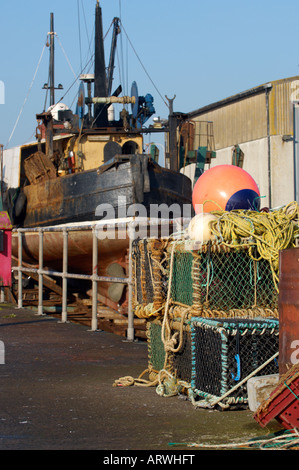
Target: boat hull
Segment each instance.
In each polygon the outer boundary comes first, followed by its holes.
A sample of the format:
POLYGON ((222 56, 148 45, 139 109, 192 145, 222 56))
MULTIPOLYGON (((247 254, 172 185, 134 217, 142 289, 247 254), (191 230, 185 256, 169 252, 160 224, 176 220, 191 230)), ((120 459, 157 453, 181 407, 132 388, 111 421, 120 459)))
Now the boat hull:
MULTIPOLYGON (((184 213, 184 208, 190 211, 192 194, 190 180, 182 174, 165 169, 161 167, 144 155, 134 155, 124 161, 115 160, 95 170, 85 171, 63 177, 52 178, 40 183, 26 186, 24 192, 27 201, 24 220, 21 224, 22 230, 22 260, 32 266, 39 266, 39 232, 32 230, 43 227, 71 226, 69 224, 81 225, 81 229, 68 231, 68 273, 92 275, 93 232, 91 228, 84 227, 84 222, 93 223, 100 229, 96 222, 108 223, 114 221, 113 233, 106 237, 101 234, 98 239, 98 276, 110 276, 123 270, 123 276, 115 275, 115 277, 128 277, 128 261, 129 239, 127 226, 119 228, 117 221, 136 216, 166 219, 172 219, 182 217, 189 217, 189 213, 184 213), (163 205, 162 212, 157 211, 163 205)), ((45 230, 43 237, 43 268, 62 272, 63 248, 63 230, 45 230)), ((99 300, 115 309, 119 309, 120 303, 126 304, 126 295, 119 295, 126 290, 124 284, 121 290, 119 284, 100 281, 98 285, 99 300)), ((16 260, 18 257, 18 235, 14 231, 12 243, 12 254, 16 260)))
POLYGON ((19 224, 24 227, 35 227, 86 221, 94 221, 103 218, 112 219, 135 215, 136 206, 133 204, 140 204, 139 209, 145 208, 142 216, 156 216, 150 213, 152 208, 155 212, 157 207, 162 204, 166 206, 165 211, 175 203, 179 213, 175 213, 175 217, 183 216, 184 207, 192 208, 192 194, 191 181, 186 176, 161 167, 143 155, 131 156, 130 160, 120 163, 116 161, 110 166, 106 165, 98 169, 81 172, 61 177, 53 178, 41 183, 25 186, 26 205, 24 209, 25 216, 19 224))

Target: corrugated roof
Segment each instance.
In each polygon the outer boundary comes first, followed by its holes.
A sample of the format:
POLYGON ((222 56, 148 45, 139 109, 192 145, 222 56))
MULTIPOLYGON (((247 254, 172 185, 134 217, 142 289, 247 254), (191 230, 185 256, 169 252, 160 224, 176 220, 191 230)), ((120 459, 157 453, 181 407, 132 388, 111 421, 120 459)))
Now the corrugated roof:
POLYGON ((299 76, 273 81, 245 91, 193 111, 184 115, 185 119, 213 121, 214 127, 215 148, 218 149, 234 145, 238 143, 246 142, 258 139, 268 135, 268 115, 266 95, 269 97, 269 125, 270 135, 281 135, 293 133, 293 102, 294 98, 299 97, 299 76))

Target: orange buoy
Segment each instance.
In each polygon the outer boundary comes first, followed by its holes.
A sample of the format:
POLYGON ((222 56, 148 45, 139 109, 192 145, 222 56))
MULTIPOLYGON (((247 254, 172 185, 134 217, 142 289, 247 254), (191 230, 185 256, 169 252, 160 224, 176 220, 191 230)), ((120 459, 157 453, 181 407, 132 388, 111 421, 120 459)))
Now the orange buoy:
POLYGON ((194 187, 192 197, 192 201, 195 213, 206 212, 210 212, 216 210, 221 210, 230 211, 235 209, 254 210, 259 210, 260 206, 260 192, 256 183, 249 173, 239 167, 232 165, 219 165, 206 170, 199 178, 194 187))

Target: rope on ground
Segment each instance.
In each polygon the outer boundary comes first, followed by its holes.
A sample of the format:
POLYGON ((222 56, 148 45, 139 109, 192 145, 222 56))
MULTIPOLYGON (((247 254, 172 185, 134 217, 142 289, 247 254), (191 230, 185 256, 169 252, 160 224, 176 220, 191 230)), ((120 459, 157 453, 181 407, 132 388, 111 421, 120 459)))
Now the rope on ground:
POLYGON ((151 371, 150 369, 146 369, 137 377, 139 378, 135 378, 131 376, 127 376, 121 377, 114 382, 113 384, 114 388, 116 386, 121 386, 123 387, 135 385, 145 387, 154 386, 152 385, 157 385, 158 381, 154 381, 143 379, 143 377, 146 373, 150 373, 151 371))
POLYGON ((263 437, 259 439, 255 438, 247 441, 237 443, 215 444, 187 443, 169 443, 170 446, 183 445, 187 445, 187 447, 192 447, 214 449, 224 449, 257 448, 261 450, 269 450, 273 449, 280 450, 285 450, 290 449, 297 450, 299 445, 299 435, 298 428, 294 428, 293 430, 288 430, 276 433, 274 433, 274 437, 263 437))

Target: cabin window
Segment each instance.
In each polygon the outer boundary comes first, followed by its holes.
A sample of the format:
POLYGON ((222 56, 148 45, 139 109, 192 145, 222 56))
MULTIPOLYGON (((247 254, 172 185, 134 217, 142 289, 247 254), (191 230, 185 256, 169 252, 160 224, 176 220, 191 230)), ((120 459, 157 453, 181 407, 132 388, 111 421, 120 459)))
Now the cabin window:
POLYGON ((122 154, 128 155, 129 154, 133 154, 137 153, 138 147, 137 143, 133 141, 127 141, 122 147, 122 154))
POLYGON ((121 155, 122 153, 122 149, 120 145, 116 142, 112 141, 110 141, 105 145, 104 150, 104 162, 106 162, 113 158, 117 155, 121 155))

